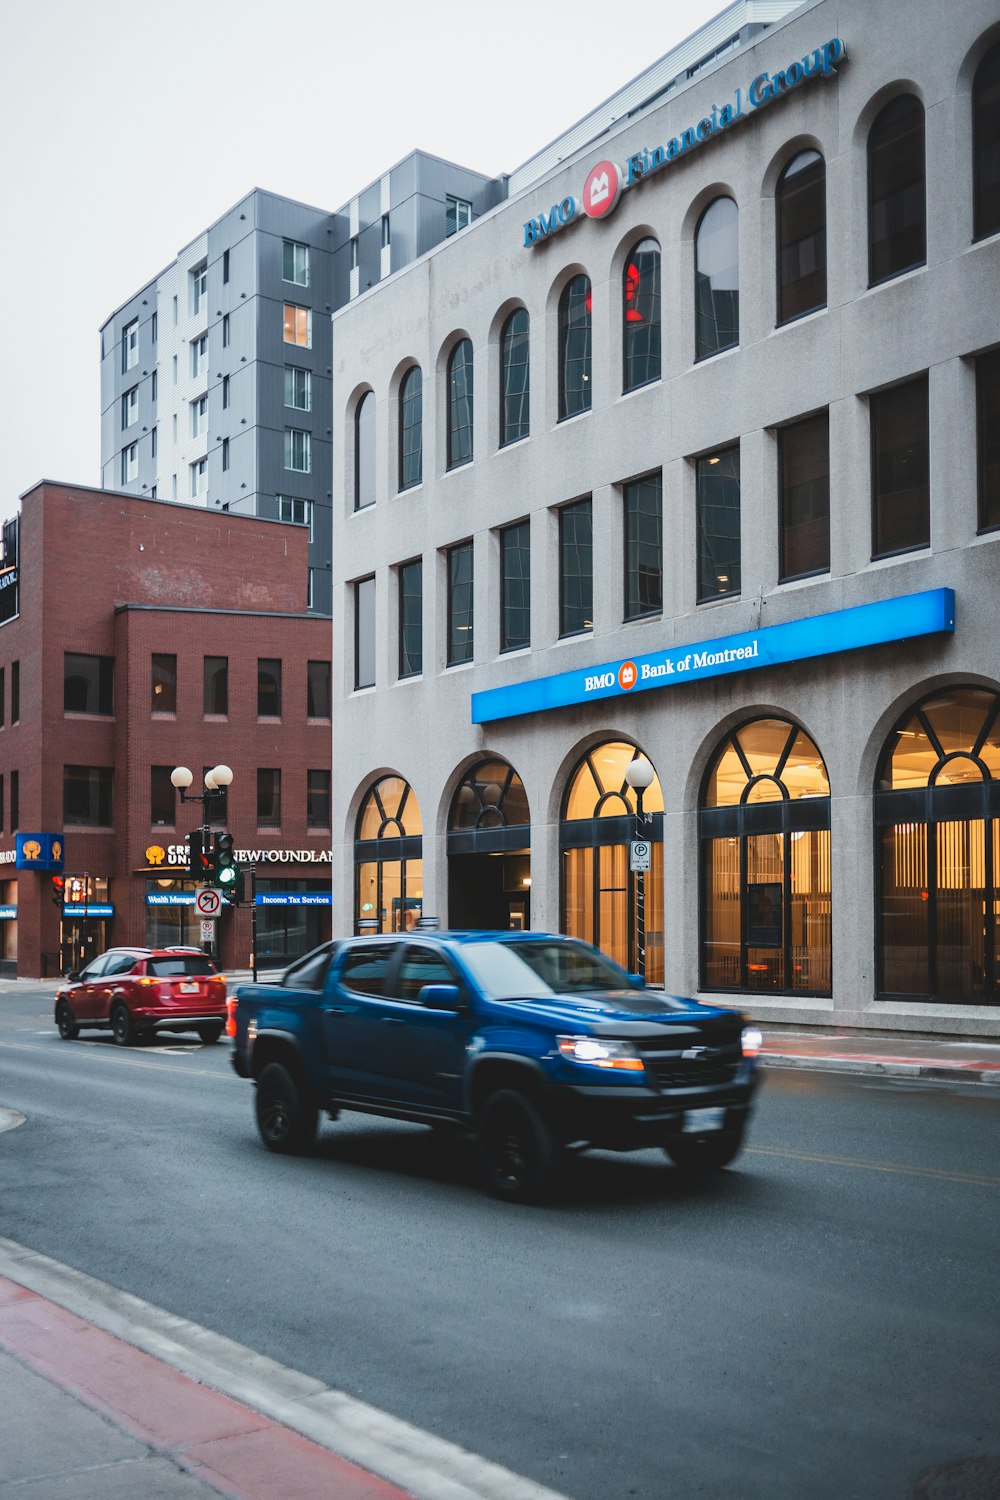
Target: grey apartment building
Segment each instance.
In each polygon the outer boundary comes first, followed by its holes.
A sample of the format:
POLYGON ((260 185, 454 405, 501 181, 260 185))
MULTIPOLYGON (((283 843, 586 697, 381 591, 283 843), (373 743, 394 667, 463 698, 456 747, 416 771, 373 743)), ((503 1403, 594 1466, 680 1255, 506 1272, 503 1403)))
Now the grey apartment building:
POLYGON ((177 259, 115 311, 101 330, 101 455, 103 487, 301 524, 309 529, 309 568, 303 582, 303 606, 327 615, 331 605, 331 503, 334 457, 331 429, 331 312, 476 219, 500 199, 506 184, 415 151, 336 212, 312 207, 260 189, 253 190, 180 252, 177 259))
POLYGON ((392 931, 427 916, 449 925, 550 928, 583 936, 671 991, 734 1001, 766 1020, 989 1035, 1000 1034, 1000 25, 995 0, 965 0, 945 13, 927 0, 821 0, 778 7, 740 1, 511 175, 502 202, 333 313, 333 931, 392 931), (633 871, 632 841, 649 843, 649 869, 633 871), (632 783, 648 763, 652 778, 640 801, 632 783))

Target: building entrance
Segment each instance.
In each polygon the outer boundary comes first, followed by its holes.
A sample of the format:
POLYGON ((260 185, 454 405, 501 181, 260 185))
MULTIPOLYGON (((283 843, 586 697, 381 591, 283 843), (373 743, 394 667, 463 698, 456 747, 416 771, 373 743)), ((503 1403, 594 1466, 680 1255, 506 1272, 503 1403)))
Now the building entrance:
POLYGON ((503 761, 489 760, 472 767, 459 785, 451 806, 448 837, 448 926, 455 928, 523 930, 530 926, 530 815, 522 781, 512 766, 503 761))

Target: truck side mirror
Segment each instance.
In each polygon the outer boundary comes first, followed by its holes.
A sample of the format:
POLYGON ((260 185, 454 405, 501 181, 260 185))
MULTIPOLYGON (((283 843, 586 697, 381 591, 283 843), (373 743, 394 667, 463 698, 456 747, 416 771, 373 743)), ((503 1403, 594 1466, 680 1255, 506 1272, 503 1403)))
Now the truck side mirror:
POLYGON ((417 995, 418 1003, 427 1008, 457 1011, 461 1009, 463 1004, 462 993, 458 985, 447 983, 435 983, 422 986, 417 995))

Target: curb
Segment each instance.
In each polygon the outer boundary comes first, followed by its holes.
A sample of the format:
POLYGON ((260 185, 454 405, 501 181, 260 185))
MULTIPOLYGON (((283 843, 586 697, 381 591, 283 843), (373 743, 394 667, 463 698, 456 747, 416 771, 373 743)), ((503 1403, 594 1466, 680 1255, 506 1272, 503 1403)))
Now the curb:
POLYGON ((762 1050, 759 1060, 762 1067, 796 1070, 880 1075, 894 1077, 925 1078, 934 1081, 975 1083, 1000 1088, 1000 1065, 966 1064, 896 1058, 877 1058, 836 1055, 811 1055, 770 1053, 762 1050))

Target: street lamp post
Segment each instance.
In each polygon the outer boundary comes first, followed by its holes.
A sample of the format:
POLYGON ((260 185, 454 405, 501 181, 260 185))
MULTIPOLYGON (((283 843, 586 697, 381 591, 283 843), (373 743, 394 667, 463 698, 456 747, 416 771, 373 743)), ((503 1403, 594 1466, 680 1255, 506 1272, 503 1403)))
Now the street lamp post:
MULTIPOLYGON (((207 847, 207 840, 211 835, 208 820, 211 808, 221 802, 233 780, 233 772, 226 764, 219 764, 204 774, 204 792, 197 794, 188 792, 194 780, 192 771, 185 766, 178 766, 171 772, 170 781, 179 793, 181 803, 194 802, 201 804, 203 811, 203 820, 200 827, 202 848, 207 847)), ((205 943, 206 952, 210 951, 213 944, 205 943)))
MULTIPOLYGON (((636 756, 626 769, 625 776, 628 784, 636 793, 636 841, 646 841, 646 822, 643 806, 643 794, 652 782, 654 775, 653 767, 647 759, 636 756)), ((636 971, 644 983, 646 973, 644 896, 645 892, 645 876, 643 868, 638 868, 636 872, 636 971)))

